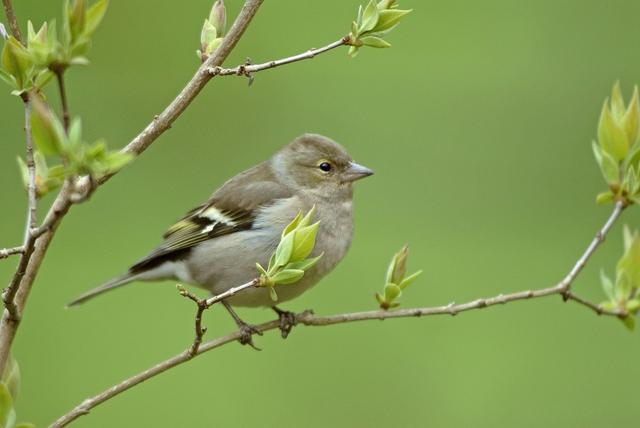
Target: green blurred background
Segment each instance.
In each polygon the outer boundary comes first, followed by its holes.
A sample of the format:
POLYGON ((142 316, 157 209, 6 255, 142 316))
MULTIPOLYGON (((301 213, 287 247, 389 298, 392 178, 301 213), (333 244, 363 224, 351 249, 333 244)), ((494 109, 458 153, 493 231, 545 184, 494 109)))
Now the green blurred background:
MULTIPOLYGON (((66 301, 116 274, 156 245, 165 228, 229 177, 263 159, 303 131, 321 132, 343 143, 357 160, 378 173, 356 187, 356 236, 350 254, 322 284, 285 307, 293 311, 312 307, 318 314, 374 309, 388 259, 405 241, 411 244, 410 268, 426 271, 402 298, 404 307, 442 304, 553 284, 567 272, 610 211, 594 204, 595 194, 604 188, 590 149, 602 103, 615 80, 620 78, 626 97, 640 77, 638 46, 640 2, 626 1, 405 1, 400 5, 416 9, 390 37, 391 50, 364 49, 356 59, 348 59, 345 48, 306 62, 259 73, 250 88, 244 78, 215 78, 173 127, 137 161, 96 193, 90 202, 74 208, 61 226, 36 283, 14 349, 24 374, 18 417, 43 427, 85 398, 185 348, 192 339, 193 305, 179 297, 172 283, 138 284, 110 294, 76 310, 64 310, 66 301)), ((108 402, 77 422, 78 427, 137 426, 439 426, 462 427, 614 426, 636 422, 639 339, 615 320, 598 317, 583 308, 554 297, 459 315, 350 324, 324 328, 297 327, 285 342, 274 332, 256 339, 260 353, 233 343, 166 373, 108 402)), ((67 73, 71 113, 82 116, 87 138, 105 137, 113 148, 127 144, 172 98, 198 67, 196 55, 200 28, 212 0, 181 2, 113 1, 90 54, 92 66, 67 73)), ((266 1, 227 64, 234 65, 249 56, 255 62, 282 57, 331 42, 347 32, 359 1, 266 1)), ((25 198, 14 158, 23 151, 22 105, 8 94, 0 99, 1 130, 0 161, 0 247, 18 244, 23 230, 25 198)), ((611 272, 621 252, 620 224, 576 284, 576 291, 597 301, 602 298, 597 273, 603 267, 611 272)), ((15 4, 21 25, 60 16, 61 1, 22 1, 15 4)), ((232 330, 235 325, 217 308, 206 313, 209 340, 232 330)), ((241 310, 248 321, 260 322, 274 317, 269 310, 241 310)), ((0 278, 7 282, 17 260, 0 261, 0 278)), ((623 220, 640 227, 637 211, 633 208, 623 220)), ((227 0, 228 13, 236 15, 242 1, 227 0)))

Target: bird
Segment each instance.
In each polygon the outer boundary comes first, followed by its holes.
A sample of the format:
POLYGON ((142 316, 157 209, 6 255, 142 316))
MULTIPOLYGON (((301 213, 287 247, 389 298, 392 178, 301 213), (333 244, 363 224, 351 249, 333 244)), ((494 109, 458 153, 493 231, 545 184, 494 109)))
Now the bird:
POLYGON ((316 265, 309 269, 299 281, 290 285, 276 285, 277 302, 273 301, 266 287, 251 287, 223 300, 223 304, 241 331, 240 343, 253 345, 252 334, 262 334, 253 326, 243 321, 235 312, 234 307, 270 307, 278 314, 283 338, 287 336, 295 322, 292 313, 281 309, 276 305, 293 299, 312 287, 336 267, 346 254, 351 244, 353 232, 353 182, 372 175, 372 170, 355 162, 341 145, 329 138, 318 134, 306 133, 296 138, 276 152, 272 157, 234 176, 217 189, 207 201, 189 211, 164 233, 162 243, 146 256, 135 263, 123 274, 77 297, 67 306, 76 306, 106 292, 136 281, 175 280, 204 289, 215 295, 255 279, 258 275, 256 263, 265 266, 278 245, 284 228, 300 213, 315 209, 315 221, 319 221, 315 247, 310 257, 322 255, 316 265))

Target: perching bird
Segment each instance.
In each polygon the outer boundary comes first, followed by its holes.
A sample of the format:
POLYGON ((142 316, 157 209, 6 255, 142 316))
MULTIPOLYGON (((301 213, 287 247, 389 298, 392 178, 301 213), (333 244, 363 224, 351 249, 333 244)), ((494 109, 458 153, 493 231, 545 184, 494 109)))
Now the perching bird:
MULTIPOLYGON (((135 264, 124 274, 78 297, 69 306, 77 305, 107 291, 135 281, 175 280, 198 286, 217 294, 257 278, 256 262, 265 266, 280 240, 282 231, 300 211, 306 212, 315 206, 315 218, 320 224, 312 257, 324 253, 318 262, 299 281, 290 285, 275 285, 279 303, 293 299, 314 285, 335 267, 346 254, 352 239, 352 182, 371 175, 373 171, 354 162, 344 148, 329 138, 316 134, 304 134, 285 146, 269 159, 233 177, 217 190, 206 203, 193 209, 168 229, 160 246, 135 264)), ((271 307, 280 315, 283 337, 291 330, 284 320, 292 315, 277 308, 266 288, 250 287, 222 302, 243 332, 242 343, 251 343, 251 334, 258 332, 238 317, 230 306, 271 307)))

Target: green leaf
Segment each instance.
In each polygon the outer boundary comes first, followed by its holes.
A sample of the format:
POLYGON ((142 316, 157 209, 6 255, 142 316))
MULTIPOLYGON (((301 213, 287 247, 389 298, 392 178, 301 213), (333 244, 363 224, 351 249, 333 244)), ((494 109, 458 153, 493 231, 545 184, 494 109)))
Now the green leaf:
POLYGON ((612 302, 616 302, 616 297, 614 291, 614 287, 613 283, 609 277, 607 276, 603 270, 601 270, 600 273, 600 277, 603 290, 608 299, 612 302))
POLYGON ((360 39, 365 46, 367 46, 377 48, 388 48, 392 45, 381 38, 373 36, 367 36, 360 39))
MULTIPOLYGON (((275 267, 276 269, 285 265, 290 261, 291 255, 293 249, 294 233, 289 233, 282 238, 276 250, 275 267)), ((270 272, 271 275, 274 272, 270 272)))
POLYGON ((637 312, 640 308, 640 300, 636 299, 634 299, 627 302, 626 309, 628 312, 632 313, 637 312))
POLYGON ((291 284, 296 282, 304 276, 304 271, 295 269, 284 269, 270 278, 276 284, 291 284))
POLYGON ((613 201, 615 196, 611 191, 606 191, 597 195, 596 199, 596 203, 599 204, 605 204, 613 201))
POLYGON ((619 80, 614 85, 612 89, 611 104, 611 108, 613 117, 617 120, 621 119, 624 114, 625 110, 624 102, 619 80))
POLYGON ((615 160, 619 161, 624 159, 629 148, 630 142, 629 142, 626 134, 620 125, 615 120, 606 102, 606 100, 601 113, 598 129, 598 135, 599 143, 602 148, 604 153, 611 155, 615 160))
POLYGON ((13 425, 12 420, 15 416, 14 417, 13 401, 12 397, 8 388, 4 383, 0 383, 0 428, 9 428, 13 425))
POLYGON ((103 19, 107 9, 108 5, 108 0, 99 0, 89 8, 86 13, 85 22, 86 20, 84 33, 87 37, 93 34, 103 19))
POLYGON ((625 317, 620 319, 628 330, 633 331, 635 327, 635 320, 633 316, 627 316, 625 317))
POLYGON ((17 84, 17 88, 22 89, 26 87, 27 72, 32 65, 30 55, 24 46, 12 36, 10 36, 5 43, 1 56, 1 63, 4 71, 11 75, 15 78, 17 84))
MULTIPOLYGON (((637 289, 640 288, 640 237, 635 233, 630 243, 626 243, 627 248, 624 254, 617 264, 617 272, 619 276, 621 275, 627 278, 629 282, 629 287, 637 289)), ((625 296, 629 296, 628 292, 625 296)))
POLYGON ((402 290, 399 286, 395 284, 389 283, 389 284, 385 285, 384 290, 385 300, 388 302, 392 302, 398 297, 402 294, 402 290))
POLYGON ((297 227, 301 220, 303 216, 301 211, 299 211, 296 216, 284 229, 282 233, 281 237, 283 237, 292 231, 297 227))
POLYGON ((2 384, 6 385, 6 386, 14 401, 15 401, 19 393, 21 381, 20 371, 19 366, 16 360, 11 356, 9 358, 3 374, 2 375, 2 384))
POLYGON ((6 83, 12 87, 14 87, 14 88, 18 86, 16 80, 12 75, 1 69, 0 70, 0 79, 1 79, 6 83))
POLYGON ((202 48, 206 47, 210 42, 217 38, 217 31, 214 25, 210 23, 209 19, 205 19, 201 32, 200 41, 202 48))
POLYGON ((638 91, 638 87, 636 85, 632 98, 626 111, 622 119, 623 128, 627 136, 629 143, 633 146, 637 141, 639 133, 640 121, 640 103, 638 91))
POLYGON ((289 263, 285 267, 285 269, 297 269, 305 271, 309 270, 312 267, 320 260, 324 253, 323 253, 316 257, 303 260, 289 263))
POLYGON ((293 248, 290 257, 290 261, 300 261, 306 259, 311 253, 314 247, 319 224, 318 222, 312 225, 296 229, 293 233, 293 248))
POLYGON ((594 154, 599 165, 603 176, 606 182, 610 185, 620 185, 620 171, 619 166, 615 159, 594 142, 593 145, 594 154))
POLYGON ((29 173, 28 168, 25 161, 22 158, 18 156, 17 161, 21 176, 25 189, 27 189, 29 184, 29 173))
POLYGON ((409 276, 404 279, 399 285, 400 289, 404 289, 408 286, 415 281, 415 279, 422 273, 422 269, 409 276))
POLYGON ((84 33, 86 20, 86 6, 84 0, 73 0, 73 2, 67 16, 70 33, 72 42, 76 40, 84 33))
POLYGON ((300 221, 297 227, 299 228, 307 226, 310 224, 313 217, 315 213, 316 208, 314 204, 312 207, 307 213, 300 221))
POLYGON ((377 8, 376 4, 374 0, 370 0, 369 4, 365 7, 362 17, 362 24, 358 30, 359 34, 362 34, 373 29, 376 25, 378 21, 379 16, 379 12, 377 8))
POLYGON ((34 82, 34 86, 39 89, 41 89, 54 77, 54 73, 47 69, 42 69, 37 75, 34 82))
POLYGON ((269 291, 271 300, 275 302, 278 301, 278 297, 274 287, 269 287, 269 291))
POLYGON ((380 33, 387 32, 393 29, 405 15, 406 15, 413 11, 411 10, 386 9, 388 10, 381 10, 379 13, 379 18, 376 26, 371 31, 375 33, 380 33))
POLYGON ((260 273, 262 275, 267 276, 267 271, 262 267, 260 263, 256 263, 256 267, 260 273))
POLYGON ((31 103, 32 107, 31 116, 31 125, 33 140, 40 151, 46 156, 61 154, 62 148, 62 144, 66 139, 62 125, 57 118, 53 115, 42 101, 36 97, 31 97, 31 103))
POLYGON ((131 162, 134 158, 133 154, 128 153, 124 153, 117 151, 112 152, 108 153, 105 162, 106 169, 108 173, 113 173, 118 171, 131 162))

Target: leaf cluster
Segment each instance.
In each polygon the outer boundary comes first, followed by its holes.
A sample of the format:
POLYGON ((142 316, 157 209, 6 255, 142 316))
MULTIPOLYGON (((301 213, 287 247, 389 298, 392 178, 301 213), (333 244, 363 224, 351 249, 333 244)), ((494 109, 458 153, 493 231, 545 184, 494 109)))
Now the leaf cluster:
POLYGON ((637 85, 628 105, 625 105, 619 82, 613 86, 611 99, 606 99, 601 112, 598 127, 598 140, 592 144, 595 157, 609 189, 597 196, 597 203, 605 203, 622 200, 626 203, 640 203, 640 102, 637 85))
POLYGON ((413 10, 399 10, 395 0, 381 0, 376 3, 374 0, 370 0, 366 7, 360 6, 358 12, 356 20, 352 22, 351 31, 348 35, 350 48, 348 53, 350 57, 355 57, 361 47, 366 46, 377 48, 387 48, 392 46, 383 37, 397 26, 402 18, 413 10))
POLYGON ((320 222, 311 223, 315 210, 315 206, 304 215, 300 212, 285 228, 282 233, 280 242, 271 257, 267 269, 263 268, 260 264, 256 263, 260 276, 259 286, 268 287, 272 300, 277 302, 278 298, 274 285, 286 285, 295 283, 303 277, 305 273, 317 263, 323 254, 310 258, 309 257, 315 246, 317 232, 320 222))
POLYGON ((396 300, 402 296, 402 291, 410 285, 423 272, 420 270, 406 277, 406 267, 408 256, 408 246, 406 245, 394 255, 388 267, 386 277, 386 282, 382 294, 376 292, 375 297, 379 304, 380 308, 387 310, 397 307, 401 304, 396 300))

